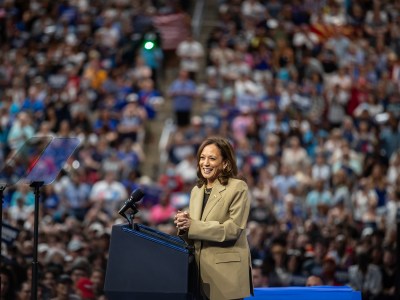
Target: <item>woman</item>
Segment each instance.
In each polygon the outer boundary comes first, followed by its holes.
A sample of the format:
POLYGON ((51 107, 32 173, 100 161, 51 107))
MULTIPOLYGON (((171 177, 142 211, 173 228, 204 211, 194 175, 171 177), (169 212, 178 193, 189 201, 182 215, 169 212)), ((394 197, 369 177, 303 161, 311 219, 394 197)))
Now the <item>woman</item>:
POLYGON ((226 139, 217 137, 206 139, 200 146, 197 154, 198 166, 198 183, 192 190, 190 199, 189 212, 178 212, 175 218, 175 223, 178 229, 178 233, 195 246, 195 257, 199 271, 202 299, 220 300, 225 299, 238 299, 246 297, 253 292, 253 288, 251 276, 251 258, 245 230, 250 207, 247 184, 243 181, 235 178, 238 172, 232 146, 226 139))

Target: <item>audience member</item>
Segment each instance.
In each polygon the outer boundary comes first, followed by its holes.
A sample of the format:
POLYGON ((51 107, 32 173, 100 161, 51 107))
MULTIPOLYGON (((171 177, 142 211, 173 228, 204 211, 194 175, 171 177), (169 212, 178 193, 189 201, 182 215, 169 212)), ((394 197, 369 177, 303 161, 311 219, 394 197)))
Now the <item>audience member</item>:
POLYGON ((357 263, 349 267, 349 282, 350 286, 357 290, 361 291, 363 299, 377 299, 382 290, 382 274, 378 266, 370 263, 370 255, 365 250, 361 250, 357 255, 357 263))
POLYGON ((323 284, 323 283, 320 277, 314 275, 310 275, 307 279, 306 284, 307 287, 318 286, 322 286, 323 284))
POLYGON ((193 105, 197 95, 196 84, 194 81, 189 78, 189 74, 187 70, 182 69, 179 71, 179 75, 177 79, 173 81, 169 88, 168 93, 171 98, 173 102, 173 110, 175 114, 175 120, 178 127, 185 127, 189 125, 192 112, 193 105))

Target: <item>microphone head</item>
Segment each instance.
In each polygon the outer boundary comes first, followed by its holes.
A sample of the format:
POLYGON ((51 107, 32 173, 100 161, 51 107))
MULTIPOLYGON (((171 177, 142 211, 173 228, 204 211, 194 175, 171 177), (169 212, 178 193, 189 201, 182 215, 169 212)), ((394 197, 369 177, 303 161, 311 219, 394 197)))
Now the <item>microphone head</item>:
POLYGON ((129 199, 130 199, 129 203, 135 203, 139 201, 143 198, 144 194, 142 190, 138 189, 134 190, 131 194, 129 199))

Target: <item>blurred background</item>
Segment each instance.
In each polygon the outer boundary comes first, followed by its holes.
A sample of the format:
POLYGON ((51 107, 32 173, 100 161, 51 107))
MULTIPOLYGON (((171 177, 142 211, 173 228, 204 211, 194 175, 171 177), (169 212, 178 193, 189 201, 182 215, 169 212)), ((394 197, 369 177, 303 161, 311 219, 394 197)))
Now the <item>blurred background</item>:
MULTIPOLYGON (((398 299, 397 213, 400 200, 400 59, 400 1, 338 0, 314 1, 239 0, 191 1, 167 0, 114 0, 104 1, 82 0, 0 0, 0 167, 4 164, 26 140, 33 136, 79 137, 80 144, 55 181, 41 190, 39 236, 39 299, 52 299, 66 294, 72 299, 105 299, 103 289, 111 227, 126 221, 116 213, 134 189, 141 188, 145 193, 134 221, 155 227, 168 234, 176 234, 172 219, 176 211, 187 207, 190 191, 196 181, 196 151, 202 140, 211 134, 228 137, 235 147, 240 174, 246 178, 250 189, 251 209, 247 231, 253 259, 254 286, 304 286, 309 276, 318 276, 324 285, 349 285, 363 293, 363 299, 398 299)), ((1 299, 29 299, 33 245, 34 193, 28 185, 16 184, 4 191, 2 260, 1 273, 1 299)))

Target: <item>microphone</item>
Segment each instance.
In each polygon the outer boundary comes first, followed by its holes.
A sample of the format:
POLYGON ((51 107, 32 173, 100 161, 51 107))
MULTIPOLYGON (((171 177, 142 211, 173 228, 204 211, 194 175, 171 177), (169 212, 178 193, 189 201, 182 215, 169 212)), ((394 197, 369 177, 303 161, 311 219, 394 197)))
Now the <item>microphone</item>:
POLYGON ((133 191, 128 200, 124 202, 124 204, 118 212, 120 215, 124 216, 124 213, 130 208, 132 208, 136 202, 140 201, 144 195, 143 191, 139 189, 137 189, 133 191))

